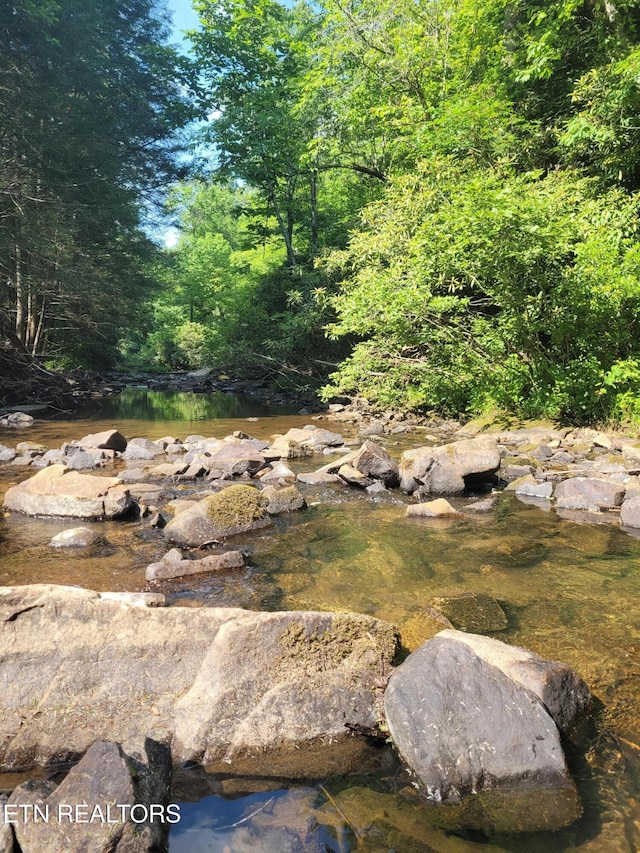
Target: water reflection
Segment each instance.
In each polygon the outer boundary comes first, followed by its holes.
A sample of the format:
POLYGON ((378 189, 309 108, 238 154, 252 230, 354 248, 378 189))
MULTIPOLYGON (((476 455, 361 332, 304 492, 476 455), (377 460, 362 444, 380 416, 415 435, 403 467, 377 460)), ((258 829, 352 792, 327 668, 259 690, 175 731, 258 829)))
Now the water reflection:
POLYGON ((289 414, 296 411, 290 407, 269 407, 249 398, 217 391, 206 393, 183 392, 174 390, 154 391, 138 388, 126 388, 119 394, 103 398, 96 398, 81 408, 76 414, 78 420, 116 420, 120 421, 135 420, 145 422, 190 422, 268 416, 275 414, 289 414))

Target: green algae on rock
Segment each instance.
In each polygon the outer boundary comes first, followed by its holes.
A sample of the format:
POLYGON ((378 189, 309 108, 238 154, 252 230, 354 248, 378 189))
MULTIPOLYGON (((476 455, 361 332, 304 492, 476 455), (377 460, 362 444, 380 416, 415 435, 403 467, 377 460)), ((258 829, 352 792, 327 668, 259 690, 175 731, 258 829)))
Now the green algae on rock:
POLYGON ((177 515, 163 530, 168 540, 178 545, 188 547, 200 547, 213 541, 266 526, 271 523, 267 513, 268 499, 253 487, 239 484, 227 487, 218 493, 207 497, 177 515))

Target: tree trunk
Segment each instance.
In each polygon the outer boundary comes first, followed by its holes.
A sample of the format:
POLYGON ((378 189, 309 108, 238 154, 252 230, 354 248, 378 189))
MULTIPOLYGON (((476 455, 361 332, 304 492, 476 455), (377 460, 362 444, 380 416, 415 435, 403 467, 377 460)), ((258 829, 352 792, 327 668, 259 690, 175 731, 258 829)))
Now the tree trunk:
POLYGON ((317 170, 311 172, 310 181, 310 195, 311 217, 311 243, 310 248, 312 259, 318 254, 318 232, 317 209, 317 170))
POLYGON ((22 255, 20 246, 16 243, 14 246, 14 254, 15 268, 14 279, 16 295, 15 301, 16 309, 16 318, 15 327, 16 335, 22 344, 25 342, 25 335, 26 321, 24 299, 22 262, 22 255))
POLYGON ((275 189, 272 182, 268 179, 267 183, 268 199, 273 208, 279 227, 282 236, 285 244, 287 255, 287 262, 290 268, 294 269, 297 265, 295 254, 293 250, 292 236, 292 232, 284 218, 281 210, 277 202, 275 194, 275 189))

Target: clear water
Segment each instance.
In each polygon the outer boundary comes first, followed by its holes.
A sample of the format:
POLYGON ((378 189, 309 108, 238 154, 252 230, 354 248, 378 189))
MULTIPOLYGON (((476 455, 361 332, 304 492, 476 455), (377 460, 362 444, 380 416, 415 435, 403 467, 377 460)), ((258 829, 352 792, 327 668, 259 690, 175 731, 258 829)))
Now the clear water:
MULTIPOLYGON (((308 510, 278 519, 275 527, 237 538, 252 554, 249 567, 240 573, 168 583, 163 590, 174 605, 236 605, 258 609, 348 609, 390 620, 400 627, 406 648, 415 648, 434 631, 425 610, 432 598, 450 593, 481 592, 497 597, 509 617, 509 628, 498 637, 574 666, 586 679, 597 699, 596 732, 585 757, 577 756, 574 766, 585 808, 583 817, 563 832, 489 838, 459 837, 438 829, 407 787, 407 780, 389 758, 375 777, 329 780, 291 789, 263 780, 211 779, 183 809, 183 821, 172 830, 171 853, 210 851, 396 851, 584 851, 588 853, 632 852, 640 846, 640 542, 611 523, 586 524, 560 517, 552 510, 524 504, 505 494, 492 512, 458 522, 433 522, 405 518, 405 499, 398 494, 372 499, 359 492, 327 488, 307 488, 308 510)), ((145 589, 144 568, 165 550, 163 543, 138 538, 139 522, 103 524, 107 544, 87 554, 60 556, 45 545, 67 523, 8 517, 0 528, 0 583, 53 582, 78 584, 97 589, 145 589)), ((0 442, 10 444, 22 439, 41 440, 50 446, 115 425, 128 437, 199 434, 223 436, 238 428, 261 437, 309 422, 309 417, 235 408, 236 403, 212 401, 213 411, 199 399, 195 410, 174 394, 161 405, 145 391, 138 410, 131 395, 122 398, 127 407, 87 419, 41 424, 19 434, 3 431, 0 442), (148 411, 170 413, 171 420, 144 420, 148 411)), ((21 476, 5 467, 0 475, 0 487, 21 476)), ((316 456, 300 466, 309 471, 323 463, 316 456)), ((344 425, 327 425, 348 434, 344 425)), ((469 499, 453 501, 462 507, 469 499)))

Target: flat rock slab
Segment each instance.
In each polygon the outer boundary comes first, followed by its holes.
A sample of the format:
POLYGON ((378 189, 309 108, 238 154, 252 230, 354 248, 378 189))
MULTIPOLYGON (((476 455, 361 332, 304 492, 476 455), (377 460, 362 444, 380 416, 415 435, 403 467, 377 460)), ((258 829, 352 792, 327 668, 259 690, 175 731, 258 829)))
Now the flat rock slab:
POLYGON ((476 828, 518 831, 555 830, 578 818, 581 809, 575 787, 567 769, 557 726, 544 704, 532 690, 505 674, 505 668, 494 665, 488 658, 513 660, 508 647, 494 640, 479 638, 484 654, 477 653, 475 636, 447 629, 423 645, 394 671, 385 694, 385 711, 391 735, 399 752, 412 771, 423 794, 433 802, 465 804, 458 816, 462 824, 476 828), (496 823, 496 803, 502 804, 506 793, 512 808, 496 823), (531 810, 532 800, 538 808, 531 810))
POLYGON ((396 651, 397 637, 394 627, 373 618, 348 614, 303 612, 259 613, 233 608, 136 607, 83 589, 45 585, 0 588, 0 688, 3 700, 0 709, 0 768, 6 769, 78 759, 96 739, 119 742, 128 754, 141 754, 145 737, 171 744, 174 763, 190 760, 211 762, 224 772, 309 778, 351 771, 372 755, 363 739, 350 737, 344 723, 371 727, 381 716, 381 684, 396 651))
POLYGON ((558 508, 575 510, 596 511, 618 507, 622 504, 625 493, 625 485, 607 480, 592 478, 574 477, 558 483, 555 490, 555 501, 558 508))
POLYGON ((68 469, 61 465, 53 465, 40 471, 29 479, 7 490, 3 508, 20 512, 33 516, 46 516, 67 517, 83 519, 107 519, 122 515, 133 506, 134 501, 129 492, 120 482, 118 478, 83 474, 68 469))

